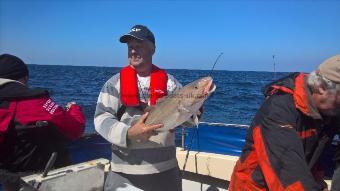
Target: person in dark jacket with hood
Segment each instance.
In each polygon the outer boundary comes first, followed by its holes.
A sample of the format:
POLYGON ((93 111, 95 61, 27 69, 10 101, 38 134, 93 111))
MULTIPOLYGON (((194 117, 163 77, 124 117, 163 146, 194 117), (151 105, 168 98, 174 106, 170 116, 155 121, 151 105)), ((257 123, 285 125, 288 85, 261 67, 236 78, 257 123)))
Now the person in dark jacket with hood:
POLYGON ((57 156, 54 167, 62 167, 70 164, 68 153, 66 146, 67 141, 78 140, 84 131, 85 119, 80 107, 73 102, 67 103, 66 110, 53 101, 46 90, 29 88, 27 84, 29 77, 29 72, 27 66, 22 60, 15 56, 3 53, 0 57, 0 173, 0 183, 4 184, 5 189, 9 190, 13 189, 13 185, 7 182, 3 182, 7 171, 9 175, 14 173, 23 174, 28 174, 43 170, 52 153, 56 152, 57 156))
MULTIPOLYGON (((229 187, 229 191, 242 191, 246 190, 259 191, 282 191, 286 190, 297 191, 314 191, 327 190, 327 186, 323 179, 322 164, 320 160, 324 150, 331 142, 335 134, 339 133, 340 125, 339 121, 340 117, 340 54, 328 59, 321 64, 318 69, 309 74, 299 73, 294 73, 270 84, 264 88, 265 101, 255 116, 246 136, 246 142, 241 155, 234 168, 229 187)), ((333 182, 333 184, 339 184, 339 182, 333 182)))

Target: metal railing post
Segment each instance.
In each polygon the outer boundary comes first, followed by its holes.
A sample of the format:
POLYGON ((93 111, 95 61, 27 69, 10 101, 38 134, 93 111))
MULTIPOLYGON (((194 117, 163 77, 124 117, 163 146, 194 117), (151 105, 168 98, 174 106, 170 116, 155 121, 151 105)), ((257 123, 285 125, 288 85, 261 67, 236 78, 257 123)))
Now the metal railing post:
POLYGON ((182 150, 185 150, 185 141, 186 129, 183 127, 182 126, 181 139, 182 143, 181 144, 182 150))

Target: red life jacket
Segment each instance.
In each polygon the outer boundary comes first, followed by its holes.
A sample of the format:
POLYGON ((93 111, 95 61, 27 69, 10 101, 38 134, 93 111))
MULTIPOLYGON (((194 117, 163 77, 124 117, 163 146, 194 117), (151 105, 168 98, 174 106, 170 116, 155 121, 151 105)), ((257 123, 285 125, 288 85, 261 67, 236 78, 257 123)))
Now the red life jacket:
MULTIPOLYGON (((138 88, 137 75, 136 70, 130 66, 127 66, 121 70, 120 73, 120 91, 121 95, 120 98, 123 105, 128 106, 139 106, 140 104, 138 88)), ((166 72, 162 69, 159 68, 154 65, 152 65, 152 70, 150 76, 150 87, 149 91, 150 95, 150 105, 155 105, 158 98, 160 98, 167 95, 167 76, 166 72)))
POLYGON ((0 101, 0 146, 4 140, 4 135, 8 128, 11 122, 14 117, 15 112, 16 104, 15 102, 4 101, 0 101))

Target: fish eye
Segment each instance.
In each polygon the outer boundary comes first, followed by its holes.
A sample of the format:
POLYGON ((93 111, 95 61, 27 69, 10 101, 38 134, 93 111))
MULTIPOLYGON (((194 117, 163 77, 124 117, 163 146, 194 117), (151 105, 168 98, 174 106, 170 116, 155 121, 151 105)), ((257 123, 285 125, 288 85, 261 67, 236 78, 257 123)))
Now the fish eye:
POLYGON ((193 88, 198 89, 198 87, 196 86, 193 88))

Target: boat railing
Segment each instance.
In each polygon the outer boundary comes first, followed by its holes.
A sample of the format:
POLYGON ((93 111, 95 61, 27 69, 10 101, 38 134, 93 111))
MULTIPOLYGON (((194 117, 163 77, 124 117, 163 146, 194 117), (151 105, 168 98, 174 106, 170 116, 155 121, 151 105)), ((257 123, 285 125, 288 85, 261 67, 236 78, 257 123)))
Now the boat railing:
POLYGON ((249 125, 237 124, 220 123, 213 122, 200 122, 200 124, 203 124, 217 126, 229 127, 236 128, 243 128, 248 129, 249 127, 249 125))

